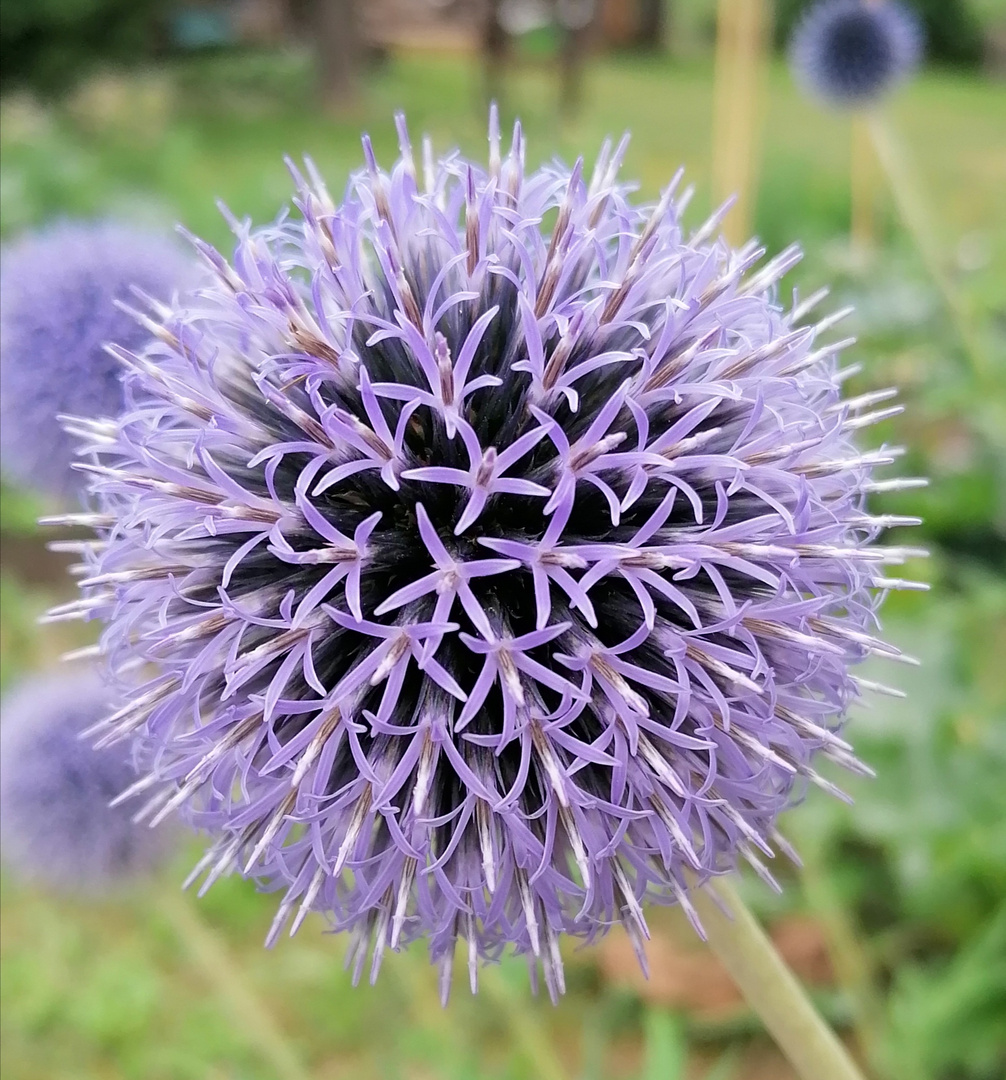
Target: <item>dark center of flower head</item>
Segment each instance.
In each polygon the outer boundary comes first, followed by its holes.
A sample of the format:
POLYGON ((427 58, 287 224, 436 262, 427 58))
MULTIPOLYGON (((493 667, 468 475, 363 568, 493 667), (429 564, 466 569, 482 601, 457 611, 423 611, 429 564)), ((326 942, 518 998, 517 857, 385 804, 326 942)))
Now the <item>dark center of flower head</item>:
POLYGON ((835 19, 829 29, 827 43, 822 49, 822 60, 827 62, 835 80, 843 83, 849 92, 868 95, 887 82, 894 73, 896 62, 895 50, 882 16, 868 6, 852 7, 835 19))
POLYGON ((911 11, 893 0, 820 0, 810 7, 794 31, 791 47, 791 57, 799 80, 813 93, 836 104, 859 106, 878 99, 909 73, 918 61, 921 49, 921 30, 911 11))
POLYGON ((102 647, 122 676, 157 669, 99 729, 105 740, 132 737, 152 769, 135 790, 161 785, 146 811, 156 820, 180 805, 218 840, 199 867, 213 880, 236 864, 287 889, 271 935, 317 906, 353 932, 357 972, 370 941, 375 975, 385 946, 425 934, 448 982, 457 937, 468 941, 471 969, 509 943, 540 958, 550 992, 562 989, 557 933, 594 934, 619 919, 641 940, 644 898, 686 903, 690 880, 730 868, 741 853, 763 872, 774 820, 804 778, 827 785, 809 764, 815 750, 855 766, 834 726, 858 686, 847 666, 871 651, 892 652, 869 635, 882 563, 905 552, 870 545, 884 521, 863 511, 871 468, 890 456, 856 452, 849 433, 889 411, 867 412, 885 393, 842 404, 833 346, 814 347, 818 331, 775 303, 774 282, 797 258, 792 249, 752 275, 761 250, 707 243, 718 222, 685 239, 672 184, 657 207, 635 207, 615 179, 622 152, 605 147, 591 180, 555 165, 526 176, 520 127, 505 161, 493 127, 487 173, 453 155, 418 170, 402 123, 402 156, 389 176, 369 161, 338 208, 317 176, 297 178, 301 221, 253 232, 241 222, 232 264, 198 240, 217 281, 179 309, 156 308, 155 343, 140 357, 120 350, 140 392, 119 423, 84 425, 104 463, 90 466, 102 509, 87 519, 104 533, 79 609, 109 620, 102 647))

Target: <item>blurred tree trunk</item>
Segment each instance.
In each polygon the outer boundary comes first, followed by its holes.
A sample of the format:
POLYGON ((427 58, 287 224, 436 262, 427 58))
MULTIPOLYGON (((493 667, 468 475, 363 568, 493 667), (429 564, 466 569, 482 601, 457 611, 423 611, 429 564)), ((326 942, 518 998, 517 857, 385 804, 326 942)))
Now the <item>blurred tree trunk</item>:
POLYGON ((357 99, 362 56, 362 46, 356 0, 313 0, 313 16, 311 20, 318 76, 318 87, 322 106, 326 111, 343 112, 354 105, 357 99))
POLYGON ((637 10, 638 16, 636 42, 637 48, 648 51, 663 51, 666 47, 668 12, 668 0, 637 0, 637 10))
POLYGON ((504 66, 508 42, 508 36, 501 19, 502 0, 484 0, 482 31, 481 39, 485 94, 487 101, 501 101, 504 66))
POLYGON ((579 110, 582 100, 584 36, 582 30, 564 27, 562 31, 562 41, 560 59, 560 110, 563 116, 571 117, 579 110))
POLYGON ((583 69, 592 26, 596 13, 596 0, 556 0, 554 11, 561 35, 560 58, 560 112, 567 117, 574 115, 580 108, 582 101, 583 69))

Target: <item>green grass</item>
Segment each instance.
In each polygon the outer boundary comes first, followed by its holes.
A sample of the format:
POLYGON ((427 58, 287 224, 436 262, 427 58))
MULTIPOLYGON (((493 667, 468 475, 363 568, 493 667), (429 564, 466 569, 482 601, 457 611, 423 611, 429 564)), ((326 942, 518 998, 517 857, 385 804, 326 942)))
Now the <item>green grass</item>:
MULTIPOLYGON (((843 240, 848 222, 848 122, 801 101, 781 67, 770 75, 756 227, 772 251, 799 237, 809 255, 793 279, 804 291, 833 279, 837 303, 856 302, 858 389, 900 383, 908 410, 873 436, 909 445, 908 470, 931 475, 931 489, 883 501, 884 511, 923 513, 934 558, 906 573, 933 581, 932 595, 902 597, 889 606, 890 635, 925 665, 879 676, 910 691, 908 702, 879 701, 851 719, 852 741, 881 777, 848 784, 857 801, 851 810, 814 792, 788 823, 808 858, 806 885, 783 867, 786 892, 780 901, 754 885, 748 895, 766 916, 810 910, 838 935, 844 926, 867 981, 842 987, 835 1015, 856 1018, 885 1080, 996 1080, 1006 1068, 999 1028, 1006 991, 1002 905, 1006 892, 1006 693, 1001 660, 1006 653, 1006 174, 1006 87, 941 73, 925 75, 892 102, 891 115, 932 207, 932 231, 994 363, 984 382, 975 378, 939 294, 885 198, 882 251, 868 272, 850 269, 843 240)), ((713 1030, 692 1016, 675 1017, 604 977, 595 950, 570 951, 569 993, 557 1008, 529 997, 523 962, 505 960, 474 1001, 460 979, 446 1013, 436 1003, 436 981, 420 947, 386 959, 378 986, 352 989, 342 966, 344 942, 315 921, 270 953, 260 947, 276 901, 238 880, 223 881, 202 901, 174 897, 192 850, 147 889, 102 903, 55 898, 5 879, 0 991, 4 1076, 12 1080, 270 1080, 296 1067, 312 1078, 652 1080, 674 1077, 684 1057, 712 1068, 706 1080, 741 1080, 764 1049, 748 1016, 713 1030)), ((176 219, 218 244, 227 240, 213 197, 260 221, 273 217, 290 192, 282 154, 311 153, 337 192, 360 161, 359 130, 369 129, 382 162, 394 158, 393 109, 406 107, 414 135, 429 130, 437 147, 485 152, 478 72, 464 59, 399 58, 372 74, 357 115, 336 121, 314 109, 304 58, 264 55, 199 61, 127 82, 95 84, 58 108, 13 98, 0 103, 0 209, 4 237, 58 214, 118 213, 166 223, 176 219)), ((709 209, 711 78, 706 62, 611 59, 591 66, 582 115, 564 125, 555 118, 556 86, 547 68, 530 68, 510 79, 502 111, 523 118, 532 165, 551 155, 592 157, 604 134, 634 131, 625 169, 651 198, 681 163, 697 187, 692 221, 709 209)), ((35 627, 34 616, 71 585, 38 568, 35 500, 8 489, 0 513, 4 542, 0 652, 4 683, 76 643, 35 627)))

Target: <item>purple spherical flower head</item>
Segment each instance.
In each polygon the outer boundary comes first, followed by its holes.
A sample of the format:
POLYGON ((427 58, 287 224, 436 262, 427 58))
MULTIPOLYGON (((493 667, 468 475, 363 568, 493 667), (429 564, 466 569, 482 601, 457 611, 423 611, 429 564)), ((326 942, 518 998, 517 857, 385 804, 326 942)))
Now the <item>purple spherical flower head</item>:
POLYGON ((216 840, 194 873, 210 882, 234 868, 284 892, 269 940, 316 908, 354 935, 349 957, 359 975, 369 947, 374 978, 386 947, 425 936, 448 989, 457 939, 466 941, 471 974, 510 945, 540 966, 553 996, 563 988, 558 935, 594 936, 621 921, 641 948, 646 900, 689 906, 688 888, 747 859, 766 875, 777 816, 818 776, 814 755, 857 766, 835 729, 861 687, 848 668, 869 653, 894 653, 871 634, 880 597, 897 584, 882 571, 906 552, 873 543, 885 524, 865 507, 874 466, 893 460, 893 451, 859 452, 853 434, 890 410, 870 411, 887 393, 843 402, 836 344, 820 344, 835 317, 804 325, 813 298, 788 310, 775 299, 775 282, 799 257, 791 248, 755 272, 763 250, 715 241, 718 218, 688 237, 673 182, 655 207, 637 205, 617 177, 624 148, 605 145, 591 178, 555 163, 526 175, 520 126, 504 158, 493 113, 488 170, 453 154, 435 161, 427 141, 419 167, 400 119, 401 159, 385 174, 365 139, 366 164, 337 206, 310 163, 306 180, 294 166, 299 216, 259 230, 238 221, 232 261, 196 240, 218 281, 169 312, 145 352, 119 351, 145 401, 94 439, 93 488, 103 507, 88 519, 101 536, 76 614, 107 621, 101 645, 130 698, 101 728, 105 741, 131 740, 148 762, 154 822, 177 808, 216 840))
POLYGON ((116 307, 115 301, 134 301, 132 286, 164 300, 191 275, 190 260, 170 238, 113 222, 64 222, 20 237, 4 249, 0 277, 0 448, 4 471, 15 481, 67 498, 82 490, 81 476, 70 468, 76 454, 74 436, 64 431, 56 417, 65 413, 92 417, 118 414, 123 405, 121 365, 104 351, 105 343, 115 340, 128 347, 140 347, 150 333, 129 314, 116 307))
POLYGON ((922 50, 922 31, 916 15, 895 0, 822 0, 807 12, 795 29, 791 43, 790 56, 796 79, 806 91, 831 104, 848 107, 858 107, 876 102, 912 72, 920 61, 922 50))
POLYGON ((109 714, 110 693, 94 672, 38 675, 24 682, 4 699, 0 727, 0 850, 5 865, 23 877, 65 890, 100 892, 154 868, 170 850, 167 839, 132 821, 134 808, 121 805, 110 808, 109 803, 137 776, 122 745, 97 751, 79 736, 85 729, 109 714))

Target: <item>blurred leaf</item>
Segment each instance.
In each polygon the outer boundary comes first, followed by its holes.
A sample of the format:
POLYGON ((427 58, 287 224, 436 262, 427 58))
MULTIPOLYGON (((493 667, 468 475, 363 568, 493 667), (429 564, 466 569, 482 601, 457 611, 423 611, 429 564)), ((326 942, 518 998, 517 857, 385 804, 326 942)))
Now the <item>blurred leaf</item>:
POLYGON ((683 1023, 674 1014, 657 1008, 649 1008, 643 1018, 645 1058, 641 1080, 676 1080, 684 1075, 686 1052, 683 1023))
POLYGON ((736 1075, 740 1063, 741 1055, 739 1048, 735 1046, 727 1050, 704 1076, 702 1080, 732 1080, 736 1075))
POLYGON ((1006 1071, 1006 904, 979 935, 948 963, 926 968, 913 964, 900 970, 891 996, 889 1049, 892 1073, 907 1080, 928 1080, 960 1074, 963 1068, 968 1076, 999 1080, 1006 1071))
POLYGON ((0 486, 0 531, 10 534, 34 534, 38 531, 37 520, 44 512, 44 502, 35 494, 3 482, 0 486))

